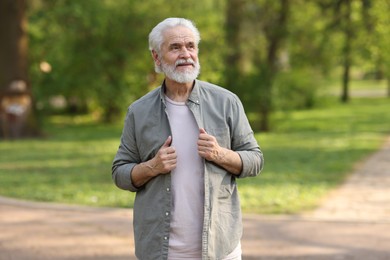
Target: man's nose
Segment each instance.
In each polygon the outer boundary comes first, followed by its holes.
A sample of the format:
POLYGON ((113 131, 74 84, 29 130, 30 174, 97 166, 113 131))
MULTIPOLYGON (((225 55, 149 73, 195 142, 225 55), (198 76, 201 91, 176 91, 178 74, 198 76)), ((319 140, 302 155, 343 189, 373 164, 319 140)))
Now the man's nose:
POLYGON ((180 54, 180 58, 188 58, 190 57, 190 53, 188 49, 184 47, 184 48, 181 49, 180 54))

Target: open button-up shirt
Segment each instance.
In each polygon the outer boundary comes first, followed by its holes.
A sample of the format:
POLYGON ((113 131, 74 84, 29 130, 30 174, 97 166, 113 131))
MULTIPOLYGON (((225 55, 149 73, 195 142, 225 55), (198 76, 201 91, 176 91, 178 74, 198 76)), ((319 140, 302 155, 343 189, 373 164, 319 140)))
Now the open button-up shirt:
MULTIPOLYGON (((223 168, 209 161, 205 161, 204 178, 204 213, 202 239, 202 259, 221 259, 234 250, 242 236, 242 226, 240 202, 237 189, 236 178, 253 177, 259 174, 263 166, 263 155, 255 138, 239 98, 231 92, 218 86, 202 81, 196 80, 192 91, 186 104, 192 112, 199 127, 205 129, 207 133, 215 136, 220 146, 233 150, 239 154, 243 165, 241 174, 237 176, 230 173, 223 168)), ((150 92, 129 106, 122 134, 119 148, 113 162, 112 173, 113 180, 119 188, 136 192, 136 197, 134 203, 134 216, 133 220, 135 244, 135 254, 140 260, 167 259, 169 243, 171 200, 171 179, 170 174, 159 175, 151 180, 141 187, 135 187, 131 181, 131 171, 135 165, 153 158, 171 133, 169 121, 167 116, 164 95, 164 84, 150 92)))

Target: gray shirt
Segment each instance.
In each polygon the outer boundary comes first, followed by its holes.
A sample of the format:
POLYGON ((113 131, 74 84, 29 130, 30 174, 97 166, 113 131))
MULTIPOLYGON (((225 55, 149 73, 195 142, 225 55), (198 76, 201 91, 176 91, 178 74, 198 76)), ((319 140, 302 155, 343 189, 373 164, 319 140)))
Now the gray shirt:
MULTIPOLYGON (((253 177, 259 174, 263 166, 263 155, 255 139, 239 98, 228 90, 206 82, 196 80, 192 91, 186 104, 194 115, 199 128, 204 128, 208 134, 215 136, 220 146, 236 151, 240 155, 243 165, 242 173, 237 177, 212 162, 205 161, 204 178, 204 212, 202 238, 202 259, 220 259, 232 252, 238 244, 242 234, 241 211, 236 182, 236 178, 253 177)), ((122 189, 137 192, 134 204, 134 216, 133 220, 136 256, 140 259, 167 259, 169 242, 171 202, 171 178, 169 174, 159 175, 148 182, 142 187, 136 187, 132 184, 130 175, 133 167, 137 164, 152 159, 171 133, 170 126, 167 115, 164 94, 164 87, 160 86, 133 103, 128 109, 120 145, 113 162, 112 175, 115 184, 122 189)))

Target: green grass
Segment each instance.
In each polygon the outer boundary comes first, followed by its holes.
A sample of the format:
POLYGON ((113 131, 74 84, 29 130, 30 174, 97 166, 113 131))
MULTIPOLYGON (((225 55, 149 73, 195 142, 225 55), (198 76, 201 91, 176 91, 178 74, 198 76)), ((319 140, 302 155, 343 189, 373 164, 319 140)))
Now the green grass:
MULTIPOLYGON (((365 96, 369 95, 376 96, 381 96, 386 95, 388 91, 387 80, 351 80, 349 84, 349 94, 352 96, 365 96)), ((336 96, 340 96, 342 88, 341 85, 341 79, 337 80, 333 79, 325 83, 325 87, 320 91, 326 94, 332 94, 336 96)))
MULTIPOLYGON (((349 104, 344 105, 334 101, 326 102, 327 106, 307 111, 297 111, 285 113, 278 113, 273 116, 272 121, 275 131, 271 133, 256 133, 257 137, 265 156, 265 169, 259 177, 239 180, 239 189, 244 212, 275 214, 284 213, 297 213, 314 208, 324 195, 341 183, 352 170, 354 165, 378 149, 386 136, 390 133, 390 100, 385 98, 367 98, 365 99, 352 99, 349 104)), ((0 195, 31 200, 60 202, 64 203, 116 207, 132 207, 134 194, 116 188, 111 179, 111 163, 118 147, 122 124, 110 125, 97 124, 82 117, 51 117, 45 128, 48 134, 47 138, 40 140, 0 141, 0 195)))
POLYGON ((86 121, 81 117, 70 118, 66 117, 51 117, 50 122, 46 127, 47 138, 40 140, 9 141, 0 143, 0 195, 33 200, 63 202, 73 204, 81 204, 103 206, 113 206, 128 207, 132 205, 133 194, 115 188, 111 179, 111 164, 119 143, 121 131, 121 125, 104 125, 86 121))

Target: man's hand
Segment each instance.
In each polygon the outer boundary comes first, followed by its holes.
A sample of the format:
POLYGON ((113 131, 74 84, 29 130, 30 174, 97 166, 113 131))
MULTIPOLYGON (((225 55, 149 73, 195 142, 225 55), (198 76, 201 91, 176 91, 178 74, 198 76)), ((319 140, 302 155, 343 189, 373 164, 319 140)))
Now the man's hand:
POLYGON ((155 175, 162 174, 166 174, 176 168, 177 158, 176 152, 175 148, 170 146, 172 141, 172 137, 170 136, 169 136, 163 145, 159 150, 153 159, 145 163, 148 168, 152 170, 155 174, 155 175))
POLYGON ((198 154, 203 158, 209 161, 211 161, 218 165, 222 167, 231 173, 235 175, 239 175, 242 170, 242 163, 241 158, 238 153, 229 149, 220 146, 217 140, 214 136, 210 135, 202 128, 200 128, 200 132, 197 144, 198 144, 198 154))
POLYGON ((156 176, 160 174, 166 174, 171 172, 171 170, 175 169, 176 165, 177 159, 175 148, 171 147, 170 145, 172 141, 172 137, 170 135, 157 153, 154 158, 146 162, 141 163, 135 166, 132 171, 131 176, 131 181, 135 187, 140 187, 156 176))
POLYGON ((211 135, 210 135, 202 128, 200 128, 200 132, 199 137, 197 144, 198 144, 198 152, 201 157, 209 161, 217 161, 221 159, 225 156, 225 152, 224 151, 219 145, 215 137, 211 135))

